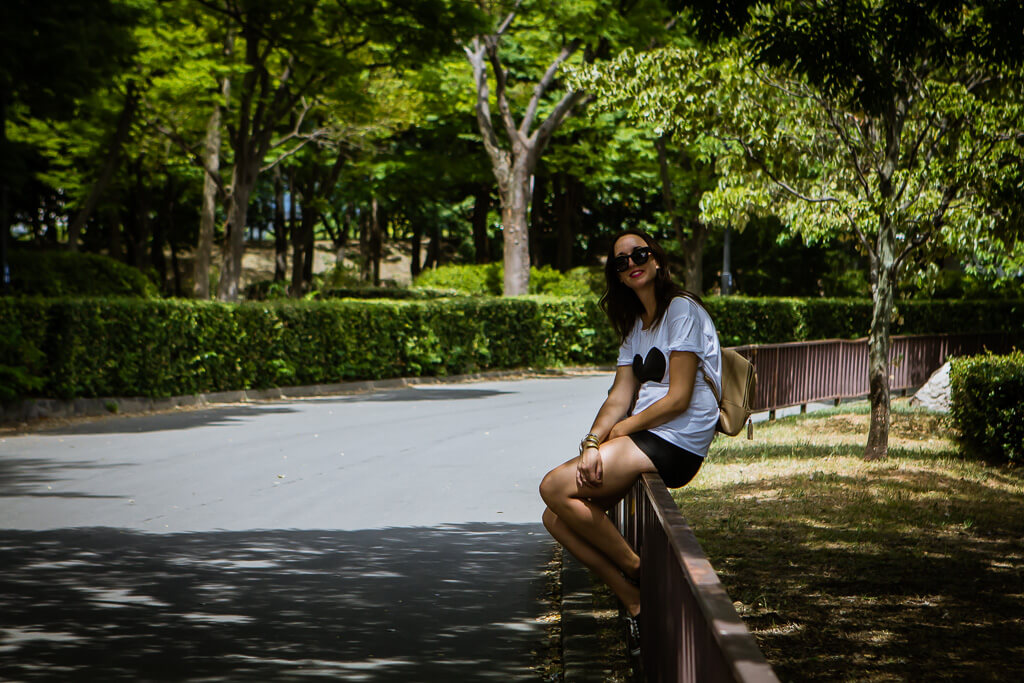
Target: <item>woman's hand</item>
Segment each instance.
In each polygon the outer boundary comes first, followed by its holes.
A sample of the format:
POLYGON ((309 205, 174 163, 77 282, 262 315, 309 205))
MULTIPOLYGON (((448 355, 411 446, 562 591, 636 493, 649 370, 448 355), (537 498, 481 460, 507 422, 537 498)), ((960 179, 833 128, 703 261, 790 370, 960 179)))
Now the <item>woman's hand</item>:
POLYGON ((591 447, 584 449, 578 461, 576 481, 578 487, 581 488, 589 486, 595 487, 601 484, 603 476, 603 465, 599 449, 591 447))

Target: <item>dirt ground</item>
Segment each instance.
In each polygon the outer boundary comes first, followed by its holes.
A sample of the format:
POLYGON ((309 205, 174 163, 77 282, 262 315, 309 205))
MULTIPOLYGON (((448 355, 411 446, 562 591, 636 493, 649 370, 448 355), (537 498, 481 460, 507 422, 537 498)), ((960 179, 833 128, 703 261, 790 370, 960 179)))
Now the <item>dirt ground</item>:
MULTIPOLYGON (((403 287, 411 285, 411 244, 407 241, 385 242, 381 268, 381 276, 382 284, 403 287)), ((272 279, 274 272, 274 246, 272 242, 249 242, 243 257, 241 285, 242 288, 254 282, 272 279)), ((330 241, 315 242, 313 273, 322 274, 334 268, 337 262, 337 255, 330 241)), ((354 257, 358 255, 358 245, 353 245, 345 250, 342 263, 355 274, 359 271, 354 257)), ((180 272, 189 280, 193 269, 191 255, 178 254, 180 272)), ((286 273, 290 279, 291 259, 291 251, 287 255, 286 273)), ((425 256, 427 246, 425 242, 421 249, 419 257, 421 264, 425 256)), ((215 250, 214 263, 218 263, 220 256, 219 251, 215 250)), ((185 287, 191 288, 190 281, 185 287)))
MULTIPOLYGON (((384 256, 381 263, 381 280, 398 286, 407 286, 411 284, 411 246, 406 242, 393 242, 384 245, 384 256)), ((250 243, 243 258, 243 284, 272 278, 274 270, 274 248, 272 243, 250 243)), ((315 244, 313 273, 321 274, 333 268, 337 262, 337 255, 330 241, 320 241, 315 244)), ((343 260, 344 264, 355 272, 358 268, 354 260, 346 256, 343 260)), ((357 255, 357 244, 345 250, 346 254, 357 255)), ((286 272, 290 273, 291 263, 291 253, 289 252, 286 272)), ((420 261, 424 257, 421 249, 420 261)))

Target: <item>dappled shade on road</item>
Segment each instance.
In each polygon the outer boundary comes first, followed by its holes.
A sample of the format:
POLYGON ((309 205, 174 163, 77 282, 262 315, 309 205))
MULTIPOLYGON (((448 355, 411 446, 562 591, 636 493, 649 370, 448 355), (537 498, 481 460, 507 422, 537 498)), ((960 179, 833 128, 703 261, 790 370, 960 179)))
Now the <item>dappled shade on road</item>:
POLYGON ((159 535, 107 528, 64 529, 47 531, 0 530, 0 678, 22 680, 280 680, 330 676, 348 680, 403 681, 413 674, 418 681, 485 680, 534 680, 544 633, 536 618, 545 588, 535 573, 508 572, 526 557, 533 566, 544 566, 551 553, 551 543, 538 541, 543 530, 539 525, 478 523, 422 528, 396 528, 368 531, 303 531, 285 530, 187 533, 159 535))

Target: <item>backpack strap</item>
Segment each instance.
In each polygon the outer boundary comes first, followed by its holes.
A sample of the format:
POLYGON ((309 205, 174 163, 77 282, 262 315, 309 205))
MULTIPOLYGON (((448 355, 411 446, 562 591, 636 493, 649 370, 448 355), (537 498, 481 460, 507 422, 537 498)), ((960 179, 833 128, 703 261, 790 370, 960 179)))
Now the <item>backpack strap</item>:
MULTIPOLYGON (((721 405, 721 395, 711 377, 706 370, 703 362, 701 362, 700 369, 704 376, 706 384, 709 386, 719 406, 721 405)), ((693 295, 686 290, 682 290, 682 296, 692 301, 707 312, 699 300, 693 295)))

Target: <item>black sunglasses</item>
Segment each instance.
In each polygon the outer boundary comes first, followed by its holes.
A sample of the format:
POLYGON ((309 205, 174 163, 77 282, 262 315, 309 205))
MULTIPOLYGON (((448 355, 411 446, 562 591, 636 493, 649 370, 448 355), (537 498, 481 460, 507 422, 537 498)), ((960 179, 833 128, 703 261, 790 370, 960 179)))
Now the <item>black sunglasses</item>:
POLYGON ((625 272, 629 267, 629 260, 632 259, 633 263, 637 265, 644 265, 650 258, 653 250, 649 247, 635 247, 629 255, 620 255, 614 257, 613 262, 616 272, 625 272))

